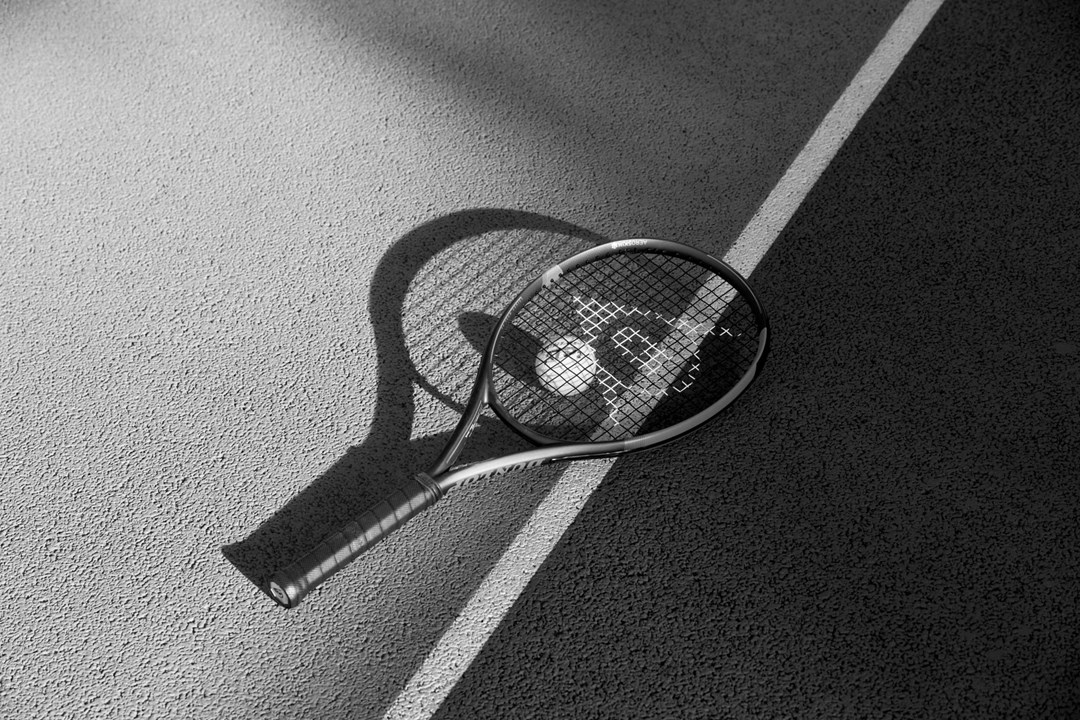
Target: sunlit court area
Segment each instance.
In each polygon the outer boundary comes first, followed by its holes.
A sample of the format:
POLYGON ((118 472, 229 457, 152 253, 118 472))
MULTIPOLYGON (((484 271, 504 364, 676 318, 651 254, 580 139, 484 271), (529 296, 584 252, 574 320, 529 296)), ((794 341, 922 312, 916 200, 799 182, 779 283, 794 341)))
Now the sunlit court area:
MULTIPOLYGON (((173 718, 404 719, 1080 718, 1080 5, 1071 0, 702 1, 186 0, 179 2, 0 0, 0 562, 5 609, 0 626, 0 718, 173 718), (557 284, 556 263, 616 240, 680 242, 743 275, 768 317, 768 353, 713 419, 668 443, 610 457, 485 467, 326 579, 296 595, 282 579, 343 527, 381 528, 363 514, 383 499, 441 495, 431 478, 469 403, 486 345, 505 307, 538 276, 557 284)), ((728 317, 702 321, 703 279, 662 310, 655 287, 637 298, 596 285, 567 301, 590 323, 587 337, 513 338, 528 356, 512 379, 566 402, 595 390, 611 437, 655 426, 670 394, 692 395, 701 376, 720 371, 705 348, 754 340, 728 317), (687 354, 629 427, 623 402, 674 344, 687 354), (629 369, 616 374, 596 344, 614 315, 653 322, 657 340, 624 331, 617 347, 629 369)), ((485 461, 534 448, 490 409, 482 410, 455 464, 485 461)), ((714 293, 728 303, 739 283, 714 293)))

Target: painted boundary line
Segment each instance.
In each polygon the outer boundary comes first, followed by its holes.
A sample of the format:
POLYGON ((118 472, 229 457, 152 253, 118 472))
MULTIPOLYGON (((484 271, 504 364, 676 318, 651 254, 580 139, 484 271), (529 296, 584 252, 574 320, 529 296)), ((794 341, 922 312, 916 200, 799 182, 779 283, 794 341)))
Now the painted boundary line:
MULTIPOLYGON (((425 720, 431 717, 450 693, 614 463, 614 458, 572 463, 537 509, 420 666, 386 712, 383 720, 425 720)), ((723 259, 745 276, 749 276, 779 235, 865 113, 940 8, 945 0, 911 0, 842 94, 723 259)))

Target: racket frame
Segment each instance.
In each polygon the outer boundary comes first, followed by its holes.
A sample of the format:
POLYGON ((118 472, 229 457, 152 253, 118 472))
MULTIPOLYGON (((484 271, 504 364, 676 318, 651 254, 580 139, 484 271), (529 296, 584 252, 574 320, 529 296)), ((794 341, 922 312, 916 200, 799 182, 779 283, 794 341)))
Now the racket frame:
POLYGON ((435 481, 444 494, 464 481, 542 465, 561 460, 578 460, 613 456, 655 447, 672 441, 709 422, 733 402, 761 373, 768 351, 769 324, 766 312, 747 281, 730 265, 692 247, 665 240, 639 238, 610 242, 579 253, 550 268, 526 286, 504 310, 488 340, 468 404, 450 440, 426 476, 435 481), (684 258, 713 271, 745 298, 754 314, 759 329, 756 354, 744 375, 725 395, 695 415, 666 428, 632 438, 602 442, 569 443, 537 433, 516 420, 498 399, 492 375, 498 338, 520 309, 545 287, 576 268, 629 249, 684 258), (452 467, 477 423, 486 405, 512 430, 538 447, 456 468, 452 467))

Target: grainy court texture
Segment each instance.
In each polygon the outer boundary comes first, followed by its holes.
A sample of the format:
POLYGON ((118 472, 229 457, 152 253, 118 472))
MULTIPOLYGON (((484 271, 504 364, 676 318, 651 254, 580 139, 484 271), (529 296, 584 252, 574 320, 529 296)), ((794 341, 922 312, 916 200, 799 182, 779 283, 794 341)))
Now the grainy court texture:
MULTIPOLYGON (((1080 42, 1080 6, 1070 0, 946 0, 750 276, 769 312, 777 340, 764 375, 721 419, 682 442, 595 469, 550 466, 464 485, 289 611, 265 594, 268 576, 432 461, 455 424, 493 318, 524 283, 562 257, 611 239, 657 236, 724 256, 904 9, 907 2, 584 2, 245 0, 165 2, 0 1, 0 427, 0 718, 99 718, 1075 718, 1080 717, 1080 220, 1080 42), (447 653, 451 684, 436 690, 412 682, 554 488, 580 512, 468 655, 447 653)), ((468 451, 477 458, 518 449, 521 442, 485 418, 468 451)))

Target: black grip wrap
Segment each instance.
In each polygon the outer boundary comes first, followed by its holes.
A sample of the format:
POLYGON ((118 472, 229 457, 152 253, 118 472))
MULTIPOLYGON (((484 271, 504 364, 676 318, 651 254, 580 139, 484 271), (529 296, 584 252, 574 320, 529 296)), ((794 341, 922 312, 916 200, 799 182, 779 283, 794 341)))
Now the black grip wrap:
POLYGON ((325 540, 310 552, 274 575, 269 584, 271 594, 277 602, 286 607, 295 607, 309 593, 335 573, 411 518, 436 502, 443 494, 437 484, 427 474, 420 474, 325 540))

